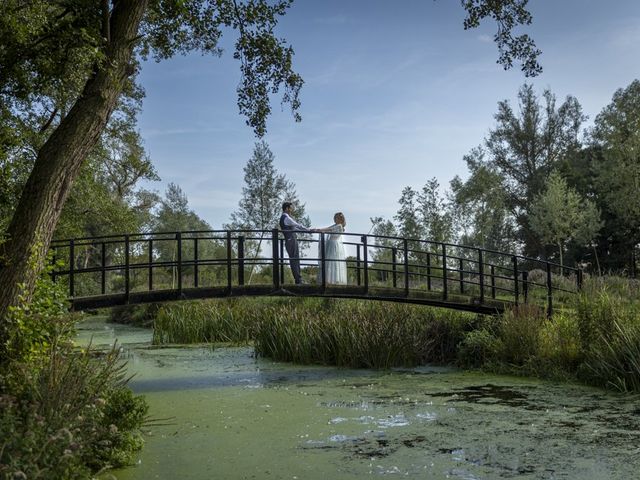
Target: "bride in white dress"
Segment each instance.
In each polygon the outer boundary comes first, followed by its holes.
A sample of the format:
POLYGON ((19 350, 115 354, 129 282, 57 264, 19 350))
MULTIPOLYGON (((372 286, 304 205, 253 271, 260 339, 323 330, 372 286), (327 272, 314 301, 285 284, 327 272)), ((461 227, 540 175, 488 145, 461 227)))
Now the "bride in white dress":
MULTIPOLYGON (((334 224, 329 227, 312 229, 318 233, 322 232, 325 233, 325 253, 326 265, 325 269, 326 273, 326 280, 328 284, 334 284, 347 285, 347 269, 345 252, 341 234, 345 231, 346 221, 342 212, 339 212, 334 215, 334 224)), ((318 282, 321 283, 322 279, 322 264, 319 259, 319 265, 318 282)), ((322 244, 319 244, 319 250, 318 259, 322 258, 320 250, 322 244)))

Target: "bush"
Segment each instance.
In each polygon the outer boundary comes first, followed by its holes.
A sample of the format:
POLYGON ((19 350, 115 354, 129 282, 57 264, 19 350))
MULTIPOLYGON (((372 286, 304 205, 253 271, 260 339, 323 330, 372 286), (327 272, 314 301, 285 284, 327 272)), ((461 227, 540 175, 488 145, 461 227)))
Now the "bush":
POLYGON ((73 326, 77 318, 69 315, 68 311, 69 307, 66 289, 63 285, 53 282, 46 271, 37 280, 35 289, 30 302, 26 302, 22 296, 20 305, 11 308, 4 326, 5 330, 0 338, 6 338, 6 343, 0 346, 0 371, 10 361, 38 363, 48 352, 53 339, 70 339, 73 332, 73 326))
POLYGON ((498 330, 497 334, 503 345, 500 355, 500 360, 512 365, 521 366, 527 363, 538 354, 540 343, 540 332, 545 318, 545 314, 540 308, 530 305, 521 305, 505 312, 502 316, 498 326, 498 330))
POLYGON ((578 319, 574 313, 564 312, 558 312, 550 319, 545 320, 542 324, 540 331, 539 356, 547 363, 563 369, 569 372, 575 372, 582 358, 578 319))
POLYGON ((36 371, 28 364, 14 364, 14 374, 2 376, 2 391, 0 401, 0 477, 5 478, 58 478, 81 479, 90 478, 92 473, 104 468, 122 466, 129 462, 133 453, 143 446, 139 431, 147 412, 147 405, 142 397, 135 397, 125 385, 124 369, 115 350, 98 359, 90 349, 80 352, 63 345, 52 344, 50 358, 36 371))
POLYGON ((12 309, 4 325, 0 373, 0 478, 89 479, 95 471, 114 466, 121 466, 130 461, 132 453, 141 447, 142 441, 139 431, 147 411, 147 406, 143 398, 134 396, 126 386, 124 368, 115 350, 100 358, 91 350, 78 351, 71 343, 75 318, 67 313, 66 291, 61 285, 53 283, 46 273, 38 280, 32 300, 12 309))
POLYGON ((460 366, 467 367, 478 368, 495 361, 499 359, 504 348, 503 342, 491 332, 484 328, 467 333, 459 346, 457 359, 460 366))

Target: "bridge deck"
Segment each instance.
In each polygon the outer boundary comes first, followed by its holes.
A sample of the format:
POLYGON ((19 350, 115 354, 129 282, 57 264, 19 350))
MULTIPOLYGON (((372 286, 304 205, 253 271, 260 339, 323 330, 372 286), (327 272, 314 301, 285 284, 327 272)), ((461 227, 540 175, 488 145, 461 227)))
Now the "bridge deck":
POLYGON ((438 292, 432 292, 411 290, 408 296, 404 295, 404 290, 394 288, 369 287, 368 294, 362 287, 354 286, 328 286, 324 289, 318 285, 287 285, 275 290, 273 285, 247 285, 230 288, 226 287, 210 287, 188 288, 181 291, 168 289, 162 290, 130 292, 128 296, 123 293, 72 298, 72 309, 77 310, 83 310, 116 306, 121 305, 212 298, 224 298, 246 296, 316 297, 320 297, 344 299, 360 299, 386 301, 433 306, 485 314, 493 314, 500 313, 513 302, 485 299, 482 304, 477 297, 461 295, 450 295, 446 302, 438 292))

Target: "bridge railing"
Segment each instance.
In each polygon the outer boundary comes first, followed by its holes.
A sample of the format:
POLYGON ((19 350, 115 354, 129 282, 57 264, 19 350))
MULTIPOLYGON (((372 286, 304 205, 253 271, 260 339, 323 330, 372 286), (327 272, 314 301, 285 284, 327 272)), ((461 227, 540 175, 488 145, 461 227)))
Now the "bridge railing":
MULTIPOLYGON (((231 291, 234 287, 269 284, 276 290, 293 283, 282 234, 277 230, 209 230, 211 231, 155 232, 56 240, 51 244, 55 266, 52 272, 54 279, 68 284, 70 298, 115 294, 124 294, 127 299, 132 292, 165 290, 173 290, 180 294, 185 288, 226 287, 231 291)), ((538 259, 485 249, 426 240, 352 233, 343 233, 342 238, 346 253, 346 263, 349 286, 356 287, 362 295, 370 295, 377 289, 393 290, 399 296, 409 297, 417 293, 432 295, 444 301, 469 301, 482 305, 497 301, 515 305, 532 302, 546 304, 549 315, 553 311, 554 302, 581 289, 582 272, 578 269, 538 259)), ((325 258, 324 249, 328 233, 300 235, 301 267, 306 283, 316 284, 322 292, 334 286, 327 284, 325 272, 330 258, 325 258)))

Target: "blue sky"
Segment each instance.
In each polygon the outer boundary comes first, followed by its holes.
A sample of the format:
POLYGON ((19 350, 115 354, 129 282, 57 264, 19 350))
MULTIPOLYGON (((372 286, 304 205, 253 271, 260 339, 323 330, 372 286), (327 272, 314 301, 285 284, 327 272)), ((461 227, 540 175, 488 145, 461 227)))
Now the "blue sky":
MULTIPOLYGON (((495 62, 499 54, 492 40, 496 27, 489 21, 479 29, 463 31, 464 12, 458 0, 297 0, 278 26, 277 35, 286 38, 295 48, 294 67, 306 81, 301 94, 303 122, 295 123, 288 110, 275 99, 265 138, 274 154, 277 169, 294 182, 314 225, 330 225, 334 211, 344 211, 350 232, 369 231, 371 216, 393 217, 402 188, 408 185, 419 187, 434 176, 444 188, 455 175, 468 176, 462 157, 480 143, 494 124, 493 116, 500 100, 510 99, 514 104, 518 89, 526 81, 533 83, 538 93, 549 87, 560 103, 568 94, 578 98, 590 124, 618 88, 623 88, 640 75, 640 0, 532 0, 529 6, 535 21, 523 30, 532 36, 543 53, 540 60, 545 72, 534 79, 526 79, 517 66, 506 72, 495 62)), ((221 59, 192 55, 158 63, 145 62, 139 79, 147 92, 139 122, 141 134, 162 181, 149 186, 163 192, 168 181, 179 184, 188 196, 191 208, 216 229, 226 222, 239 201, 243 182, 243 167, 251 155, 256 138, 237 110, 235 90, 239 80, 239 68, 229 47, 221 59)))

